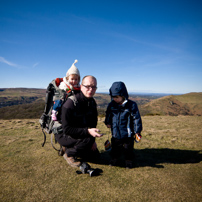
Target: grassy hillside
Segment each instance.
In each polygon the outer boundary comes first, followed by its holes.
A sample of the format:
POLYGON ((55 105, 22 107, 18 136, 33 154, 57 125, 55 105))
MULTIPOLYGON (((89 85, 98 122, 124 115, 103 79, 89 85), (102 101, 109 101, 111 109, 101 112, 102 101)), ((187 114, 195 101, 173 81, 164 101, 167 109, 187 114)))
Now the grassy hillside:
POLYGON ((35 101, 37 102, 40 100, 45 100, 45 94, 46 90, 42 89, 23 88, 7 88, 5 89, 0 89, 0 108, 9 106, 13 106, 27 104, 34 103, 35 101))
POLYGON ((101 162, 97 164, 89 163, 94 168, 100 168, 104 172, 99 176, 90 178, 87 174, 76 175, 76 169, 69 166, 62 157, 58 156, 56 151, 51 146, 50 139, 50 135, 47 135, 47 141, 44 147, 40 147, 43 140, 43 136, 37 119, 32 119, 0 120, 0 182, 0 201, 28 202, 37 201, 97 201, 134 201, 138 202, 147 201, 202 201, 202 155, 201 151, 202 139, 202 116, 145 116, 143 119, 143 136, 142 141, 134 146, 135 160, 134 158, 135 168, 126 171, 121 160, 120 166, 114 167, 108 166, 109 158, 109 153, 104 151, 104 143, 107 139, 110 132, 103 124, 103 118, 99 118, 98 128, 107 135, 96 139, 98 147, 101 152, 101 162))
POLYGON ((174 116, 179 115, 196 115, 201 116, 202 114, 202 93, 190 93, 188 94, 172 96, 166 96, 152 101, 142 106, 141 106, 144 113, 144 114, 153 115, 170 115, 174 116))
MULTIPOLYGON (((173 116, 182 115, 195 115, 202 116, 202 93, 188 93, 190 94, 165 96, 164 97, 158 96, 152 96, 140 95, 142 96, 134 95, 130 95, 130 99, 136 102, 138 105, 141 115, 169 115, 173 116)), ((0 119, 8 119, 35 118, 39 118, 43 112, 44 108, 46 91, 45 89, 37 89, 17 88, 15 89, 0 89, 0 119)), ((98 107, 99 115, 104 117, 107 106, 110 101, 110 96, 107 94, 103 94, 97 93, 94 97, 97 103, 98 107)))
MULTIPOLYGON (((46 90, 44 89, 36 89, 22 88, 18 88, 14 89, 13 88, 9 89, 0 89, 0 119, 18 119, 25 118, 23 119, 30 118, 39 118, 43 112, 45 103, 46 90)), ((97 93, 94 97, 97 103, 98 107, 99 114, 100 116, 104 116, 105 115, 105 111, 109 102, 110 102, 110 96, 107 94, 103 94, 97 93)), ((131 95, 130 98, 131 99, 137 102, 138 105, 141 105, 151 101, 152 100, 158 98, 155 96, 143 96, 131 95)))
POLYGON ((39 97, 43 97, 46 91, 45 89, 41 89, 29 88, 0 88, 0 97, 17 97, 21 96, 32 97, 34 96, 39 97))

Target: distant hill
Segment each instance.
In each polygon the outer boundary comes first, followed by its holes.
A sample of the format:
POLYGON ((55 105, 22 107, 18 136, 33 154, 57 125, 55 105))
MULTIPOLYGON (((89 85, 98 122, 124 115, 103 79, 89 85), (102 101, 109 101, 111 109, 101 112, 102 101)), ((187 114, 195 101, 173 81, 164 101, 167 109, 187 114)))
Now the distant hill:
MULTIPOLYGON (((182 115, 202 115, 202 93, 190 93, 188 94, 171 96, 149 95, 130 95, 130 99, 135 101, 138 105, 140 112, 142 116, 147 115, 169 115, 173 116, 182 115)), ((11 119, 34 118, 39 118, 43 112, 44 108, 45 101, 46 89, 18 88, 0 88, 0 119, 11 119)), ((104 116, 107 106, 110 101, 110 96, 107 94, 97 93, 94 97, 97 103, 99 116, 104 116)))
MULTIPOLYGON (((0 119, 15 119, 20 118, 18 119, 27 118, 39 118, 43 112, 44 108, 45 101, 46 89, 23 88, 1 88, 0 91, 0 119)), ((110 97, 108 94, 102 93, 96 93, 94 97, 97 103, 99 116, 103 116, 105 115, 105 111, 109 102, 110 102, 110 97)), ((138 105, 142 105, 160 97, 162 96, 158 95, 138 95, 132 94, 131 96, 130 94, 130 99, 136 101, 138 105)))
POLYGON ((45 100, 45 95, 44 97, 46 90, 44 89, 24 88, 1 88, 0 91, 0 108, 8 106, 18 105, 23 104, 32 103, 40 99, 45 100))
POLYGON ((196 115, 201 116, 202 114, 202 93, 190 93, 186 94, 173 96, 166 96, 152 101, 142 106, 141 105, 142 112, 146 115, 169 115, 173 116, 182 115, 196 115))

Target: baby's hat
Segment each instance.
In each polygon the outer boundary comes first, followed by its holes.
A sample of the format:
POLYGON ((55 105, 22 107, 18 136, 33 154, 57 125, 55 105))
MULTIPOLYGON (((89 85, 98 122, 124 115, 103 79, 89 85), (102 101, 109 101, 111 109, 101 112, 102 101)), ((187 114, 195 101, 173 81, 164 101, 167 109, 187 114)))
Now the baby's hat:
POLYGON ((75 74, 79 76, 80 78, 80 73, 76 66, 75 65, 76 62, 77 64, 78 60, 75 60, 71 67, 69 69, 66 74, 66 78, 67 77, 70 75, 75 74))

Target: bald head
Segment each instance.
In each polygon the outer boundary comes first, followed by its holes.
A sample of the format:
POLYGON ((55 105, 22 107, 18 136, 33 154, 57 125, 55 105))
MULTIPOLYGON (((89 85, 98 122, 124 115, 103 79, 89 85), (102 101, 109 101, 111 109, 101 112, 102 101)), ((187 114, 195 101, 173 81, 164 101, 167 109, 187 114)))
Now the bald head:
POLYGON ((93 97, 96 91, 97 87, 97 79, 93 76, 89 75, 87 76, 86 76, 82 79, 81 90, 85 97, 89 98, 93 97))

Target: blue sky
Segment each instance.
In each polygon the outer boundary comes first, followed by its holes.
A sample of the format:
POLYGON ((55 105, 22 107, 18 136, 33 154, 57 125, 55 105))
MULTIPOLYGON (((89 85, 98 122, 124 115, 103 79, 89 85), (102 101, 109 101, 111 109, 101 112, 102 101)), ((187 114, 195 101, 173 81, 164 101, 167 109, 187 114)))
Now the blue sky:
POLYGON ((126 85, 129 92, 166 93, 179 93, 202 92, 202 1, 198 0, 99 0, 59 0, 55 1, 35 0, 0 0, 0 88, 22 87, 33 88, 46 88, 49 82, 58 77, 64 77, 74 60, 78 60, 77 67, 80 71, 82 77, 86 75, 94 75, 98 81, 98 88, 97 92, 107 92, 114 81, 123 81, 126 85))

